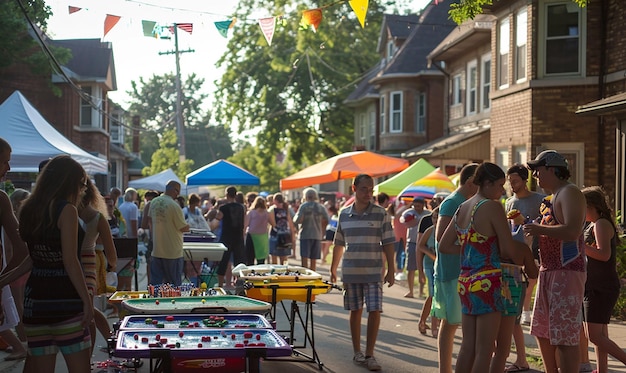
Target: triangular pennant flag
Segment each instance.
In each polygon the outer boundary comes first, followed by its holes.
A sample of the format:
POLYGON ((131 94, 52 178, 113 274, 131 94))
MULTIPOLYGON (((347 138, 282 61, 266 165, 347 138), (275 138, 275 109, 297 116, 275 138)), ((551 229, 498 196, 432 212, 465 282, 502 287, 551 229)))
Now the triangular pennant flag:
POLYGON ((259 25, 268 44, 269 45, 271 46, 272 41, 273 37, 275 31, 276 19, 275 17, 268 17, 270 18, 265 18, 259 19, 259 25))
POLYGON ((143 35, 149 37, 155 37, 155 33, 154 31, 156 26, 156 22, 152 21, 142 20, 142 23, 143 35))
POLYGON ((107 14, 105 19, 104 26, 104 36, 117 24, 121 17, 113 15, 107 14))
POLYGON ((71 14, 79 11, 83 8, 72 6, 68 6, 68 10, 69 14, 71 14))
POLYGON ((350 0, 349 3, 362 27, 363 28, 364 28, 366 13, 367 15, 368 5, 368 0, 350 0))
POLYGON ((174 26, 168 26, 166 27, 167 29, 170 33, 170 34, 174 34, 175 32, 174 26))
POLYGON ((192 34, 193 28, 193 24, 191 23, 179 23, 181 24, 176 24, 177 27, 191 34, 192 34))
POLYGON ((234 20, 226 20, 228 21, 224 21, 214 22, 214 23, 219 33, 225 38, 227 38, 228 34, 228 30, 232 27, 234 20))
POLYGON ((303 28, 306 28, 311 25, 315 33, 321 22, 323 17, 322 14, 322 10, 318 8, 319 9, 311 9, 303 11, 302 18, 300 24, 303 28))

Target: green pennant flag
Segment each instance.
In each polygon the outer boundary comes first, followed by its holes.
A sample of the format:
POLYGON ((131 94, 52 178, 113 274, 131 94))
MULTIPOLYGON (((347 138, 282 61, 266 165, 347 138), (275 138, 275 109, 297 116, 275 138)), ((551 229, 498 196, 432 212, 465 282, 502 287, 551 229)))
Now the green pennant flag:
POLYGON ((150 21, 142 20, 142 24, 143 32, 144 36, 151 37, 155 37, 154 28, 155 30, 156 22, 152 21, 150 21))
POLYGON ((228 20, 226 21, 214 22, 215 25, 219 33, 225 38, 227 38, 229 28, 230 28, 233 21, 232 20, 228 20))

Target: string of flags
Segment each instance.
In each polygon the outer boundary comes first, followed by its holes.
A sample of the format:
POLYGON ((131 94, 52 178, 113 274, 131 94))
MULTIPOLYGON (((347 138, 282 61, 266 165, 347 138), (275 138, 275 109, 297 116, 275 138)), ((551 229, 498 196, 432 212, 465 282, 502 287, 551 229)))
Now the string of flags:
MULTIPOLYGON (((365 20, 369 4, 369 0, 339 0, 330 4, 318 8, 303 10, 300 22, 300 27, 305 30, 310 28, 314 32, 316 32, 323 20, 323 10, 335 5, 348 2, 361 26, 365 28, 365 20)), ((191 34, 193 33, 193 23, 179 23, 164 25, 148 20, 142 20, 142 27, 144 36, 160 39, 170 39, 175 31, 175 27, 191 34)), ((265 39, 270 47, 276 30, 276 25, 285 24, 284 15, 258 19, 258 24, 265 39)), ((217 31, 225 38, 227 38, 229 30, 233 28, 237 20, 234 16, 230 19, 214 22, 217 31)), ((104 23, 104 32, 103 37, 113 29, 122 17, 117 15, 107 14, 104 23)), ((68 11, 70 15, 80 11, 82 8, 74 6, 68 6, 68 11)))

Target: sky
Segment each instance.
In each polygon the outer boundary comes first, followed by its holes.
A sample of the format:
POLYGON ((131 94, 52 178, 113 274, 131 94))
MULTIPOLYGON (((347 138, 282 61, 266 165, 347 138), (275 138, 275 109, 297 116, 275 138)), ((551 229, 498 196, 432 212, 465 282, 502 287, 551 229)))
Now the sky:
MULTIPOLYGON (((126 92, 131 89, 131 81, 138 81, 141 76, 147 81, 154 74, 159 75, 175 72, 175 55, 159 55, 159 52, 174 51, 174 40, 160 40, 143 35, 141 20, 155 21, 164 24, 191 22, 194 27, 191 35, 179 29, 179 50, 194 49, 194 53, 184 53, 180 55, 181 76, 183 80, 190 74, 194 73, 205 80, 205 91, 210 94, 214 91, 214 81, 219 79, 222 71, 216 69, 215 63, 226 52, 228 40, 219 34, 213 22, 229 20, 236 10, 237 0, 60 0, 44 0, 51 8, 53 13, 48 22, 48 33, 54 39, 68 39, 99 38, 112 44, 116 71, 117 91, 109 93, 109 97, 115 102, 127 108, 129 103, 126 92), (122 17, 115 27, 103 37, 106 13, 122 17), (68 6, 81 7, 80 11, 69 14, 68 6)), ((424 7, 430 0, 411 0, 411 9, 416 11, 424 7)), ((255 19, 274 15, 262 10, 252 14, 255 19)))

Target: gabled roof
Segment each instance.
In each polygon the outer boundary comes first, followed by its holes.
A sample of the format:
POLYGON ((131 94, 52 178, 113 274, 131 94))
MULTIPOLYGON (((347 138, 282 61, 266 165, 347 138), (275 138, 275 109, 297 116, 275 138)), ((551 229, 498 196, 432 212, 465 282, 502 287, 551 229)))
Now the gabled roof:
POLYGON ((428 54, 427 59, 430 63, 434 60, 442 60, 444 61, 453 60, 460 55, 472 50, 481 45, 488 44, 491 42, 491 28, 496 19, 494 15, 480 14, 473 19, 468 20, 451 32, 428 54))
POLYGON ((418 75, 427 71, 439 73, 435 68, 428 68, 427 55, 457 26, 449 17, 448 13, 452 0, 439 0, 437 5, 434 0, 430 4, 425 7, 419 19, 419 22, 413 29, 407 40, 396 53, 394 57, 373 81, 396 75, 418 75))
POLYGON ((66 48, 71 50, 72 56, 71 60, 63 66, 67 73, 69 69, 68 76, 75 77, 80 80, 100 82, 106 84, 111 78, 111 90, 117 90, 112 46, 111 48, 111 43, 103 42, 99 39, 72 39, 68 40, 49 40, 49 43, 54 46, 66 48), (108 75, 110 70, 111 76, 108 75))
POLYGON ((419 16, 414 14, 408 15, 403 15, 385 14, 383 18, 383 22, 378 42, 377 51, 382 54, 384 52, 385 46, 389 36, 396 40, 405 40, 410 34, 414 27, 419 21, 419 16))
POLYGON ((345 104, 350 105, 356 105, 361 101, 369 98, 373 99, 377 99, 379 97, 379 93, 375 86, 368 82, 379 73, 383 65, 382 60, 380 60, 373 68, 366 72, 359 82, 356 87, 344 101, 345 104))

